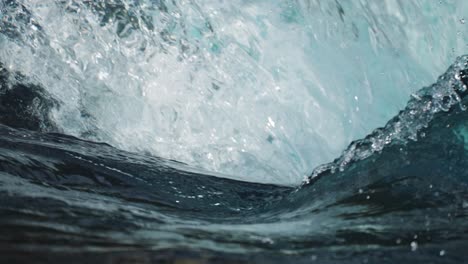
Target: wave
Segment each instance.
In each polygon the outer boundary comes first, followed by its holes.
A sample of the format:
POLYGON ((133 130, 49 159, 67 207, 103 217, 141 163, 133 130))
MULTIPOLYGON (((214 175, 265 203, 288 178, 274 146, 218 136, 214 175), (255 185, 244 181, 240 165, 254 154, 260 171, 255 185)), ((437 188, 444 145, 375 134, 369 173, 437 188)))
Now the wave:
MULTIPOLYGON (((383 128, 375 131, 364 139, 353 142, 335 162, 319 168, 301 188, 293 188, 231 180, 175 161, 120 150, 104 143, 96 143, 61 134, 31 130, 22 129, 24 122, 34 117, 35 111, 24 117, 16 116, 18 122, 0 126, 0 202, 2 236, 0 243, 7 254, 2 257, 19 260, 26 255, 47 255, 56 262, 77 256, 90 260, 108 259, 113 257, 155 259, 180 259, 180 252, 189 259, 213 262, 219 257, 239 261, 248 256, 263 262, 280 262, 286 258, 301 261, 320 258, 324 263, 331 262, 403 260, 410 258, 412 262, 438 259, 442 262, 457 263, 463 259, 466 246, 468 181, 467 164, 465 112, 468 57, 463 56, 435 84, 419 91, 409 102, 406 108, 383 128)), ((16 92, 27 84, 18 84, 7 93, 1 92, 1 101, 13 94, 27 96, 18 102, 28 102, 29 94, 16 92)), ((11 112, 24 113, 25 106, 20 103, 11 112)))
POLYGON ((438 81, 434 84, 428 87, 424 88, 413 94, 405 109, 387 123, 385 127, 376 129, 369 135, 366 138, 352 142, 340 157, 332 163, 323 165, 316 169, 312 174, 311 179, 326 170, 341 170, 350 163, 367 158, 377 152, 381 152, 387 145, 394 144, 400 145, 411 141, 417 141, 418 137, 425 137, 426 132, 422 131, 427 128, 434 117, 440 112, 450 112, 457 103, 461 110, 465 110, 465 104, 462 99, 466 96, 467 87, 466 80, 467 56, 461 56, 456 61, 448 70, 446 73, 439 77, 438 81))
POLYGON ((362 138, 397 114, 411 93, 430 83, 454 61, 456 54, 466 54, 466 28, 460 20, 468 8, 467 3, 440 3, 417 0, 410 2, 353 2, 288 1, 278 4, 267 1, 193 1, 181 3, 170 1, 136 0, 97 1, 9 0, 0 2, 0 60, 9 71, 22 73, 27 82, 43 88, 48 98, 55 101, 48 118, 56 131, 88 140, 106 142, 121 149, 174 159, 211 171, 220 172, 233 179, 296 186, 317 166, 333 159, 353 140, 362 138))
POLYGON ((456 42, 443 30, 461 24, 453 13, 464 11, 464 3, 457 6, 412 2, 346 3, 338 1, 325 5, 317 1, 296 1, 274 6, 269 1, 220 3, 208 0, 205 4, 164 1, 6 1, 0 1, 0 234, 0 262, 75 263, 193 262, 318 263, 463 263, 468 243, 468 138, 467 114, 468 56, 460 56, 436 82, 412 94, 404 109, 363 139, 351 141, 390 117, 402 97, 410 93, 409 84, 422 86, 450 56, 429 64, 414 47, 428 44, 417 39, 418 24, 440 31, 442 51, 456 42), (440 5, 439 15, 448 15, 442 23, 411 16, 429 10, 440 5), (316 167, 334 155, 352 141, 336 160, 316 167), (378 56, 383 68, 367 69, 378 56), (321 34, 323 24, 333 28, 339 23, 343 24, 321 34), (421 44, 396 49, 405 42, 421 44), (288 54, 280 65, 275 61, 282 54, 288 54), (333 55, 343 66, 338 73, 333 55), (405 59, 394 62, 395 52, 405 59), (362 63, 351 59, 362 54, 362 63), (305 171, 317 167, 302 179, 305 171), (290 71, 281 65, 294 65, 290 71), (352 17, 362 13, 363 20, 352 17))

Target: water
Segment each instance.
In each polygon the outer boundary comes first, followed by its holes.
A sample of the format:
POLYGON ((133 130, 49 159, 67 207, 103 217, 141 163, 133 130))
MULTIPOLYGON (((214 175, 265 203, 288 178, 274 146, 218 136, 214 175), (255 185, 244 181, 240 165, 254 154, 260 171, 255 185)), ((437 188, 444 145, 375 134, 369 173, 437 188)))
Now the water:
POLYGON ((165 1, 2 1, 2 25, 0 60, 11 70, 22 72, 31 83, 41 85, 61 106, 52 110, 51 118, 60 132, 91 140, 107 142, 119 148, 135 152, 146 152, 225 174, 235 179, 295 186, 317 166, 333 159, 353 140, 363 137, 377 127, 382 126, 404 106, 411 93, 433 82, 458 56, 467 52, 467 26, 461 22, 467 12, 468 4, 463 1, 419 1, 408 3, 390 1, 350 3, 346 2, 284 1, 279 5, 270 1, 202 1, 182 1, 176 4, 165 1))
POLYGON ((466 94, 468 57, 456 57, 468 51, 464 19, 468 5, 463 1, 411 1, 350 2, 286 1, 276 5, 267 1, 182 1, 176 4, 163 1, 4 1, 0 3, 0 175, 1 246, 4 260, 50 262, 145 262, 190 260, 199 263, 223 261, 351 263, 398 262, 460 263, 465 260, 468 200, 466 166, 466 94))

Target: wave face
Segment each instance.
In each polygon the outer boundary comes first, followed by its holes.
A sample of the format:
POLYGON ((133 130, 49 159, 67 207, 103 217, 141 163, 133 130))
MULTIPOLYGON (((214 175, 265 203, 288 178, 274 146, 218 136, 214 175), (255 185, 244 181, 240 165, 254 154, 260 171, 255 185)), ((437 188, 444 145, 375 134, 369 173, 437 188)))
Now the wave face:
MULTIPOLYGON (((459 58, 434 85, 421 89, 401 112, 384 126, 363 139, 353 142, 336 162, 319 167, 300 188, 293 188, 231 180, 174 161, 123 151, 103 143, 96 143, 61 134, 37 132, 0 125, 0 221, 2 258, 9 261, 43 260, 49 262, 148 262, 189 260, 204 263, 216 263, 221 259, 235 263, 242 261, 281 263, 285 261, 330 263, 395 262, 422 263, 427 261, 441 263, 459 263, 465 261, 468 242, 468 177, 467 112, 464 107, 468 102, 468 55, 459 58)), ((11 112, 18 113, 17 122, 9 125, 23 126, 22 103, 15 108, 6 108, 11 112)), ((37 98, 36 104, 47 105, 46 101, 37 98)))
POLYGON ((451 64, 457 55, 467 53, 467 29, 463 19, 468 10, 468 4, 463 1, 440 3, 436 1, 378 1, 364 1, 353 3, 338 1, 284 1, 279 4, 268 1, 157 1, 151 0, 81 1, 29 0, 15 1, 9 0, 1 2, 0 37, 0 60, 11 71, 20 72, 32 83, 41 87, 58 103, 51 109, 50 118, 56 131, 90 140, 107 142, 118 148, 134 152, 144 152, 222 173, 231 178, 255 182, 296 185, 317 166, 336 158, 350 141, 363 137, 377 127, 381 126, 401 109, 411 93, 430 83, 451 64))
POLYGON ((341 1, 288 1, 274 5, 268 1, 203 2, 191 1, 5 1, 0 2, 0 216, 0 262, 77 263, 216 263, 222 262, 286 263, 464 263, 468 244, 468 110, 468 56, 453 57, 466 51, 465 2, 390 1, 345 3, 341 1))

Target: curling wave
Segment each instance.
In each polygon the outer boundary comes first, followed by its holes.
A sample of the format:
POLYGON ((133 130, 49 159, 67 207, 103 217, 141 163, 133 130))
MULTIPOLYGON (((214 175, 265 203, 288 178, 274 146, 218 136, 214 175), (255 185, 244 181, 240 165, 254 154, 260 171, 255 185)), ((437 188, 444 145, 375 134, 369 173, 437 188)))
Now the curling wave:
POLYGON ((364 263, 460 263, 465 260, 468 241, 468 138, 467 114, 468 56, 460 56, 434 84, 413 92, 408 86, 423 87, 449 64, 446 50, 453 47, 456 54, 466 53, 465 35, 446 33, 466 23, 460 18, 468 4, 450 5, 424 1, 398 2, 389 1, 349 3, 341 1, 288 1, 276 6, 267 1, 205 1, 203 7, 196 1, 51 1, 8 0, 0 2, 0 236, 0 262, 94 263, 177 262, 186 260, 196 263, 242 262, 269 263, 364 263), (441 35, 438 44, 417 35, 422 24, 441 35), (437 15, 447 17, 442 21, 432 19, 435 7, 437 15), (432 57, 444 57, 433 62, 432 57))
MULTIPOLYGON (((106 144, 89 142, 61 134, 37 132, 0 125, 0 203, 2 236, 0 243, 6 259, 20 260, 27 256, 40 256, 47 252, 48 259, 57 262, 78 256, 91 261, 141 259, 145 261, 188 259, 210 263, 221 257, 236 262, 248 257, 258 262, 307 261, 320 258, 322 263, 373 261, 401 261, 410 258, 412 262, 438 259, 445 263, 457 263, 463 260, 467 243, 468 189, 466 131, 466 102, 468 57, 463 56, 434 85, 423 89, 410 100, 407 107, 383 128, 377 130, 364 139, 352 143, 340 159, 317 170, 300 189, 230 180, 174 161, 122 151, 106 144)), ((24 124, 19 117, 17 126, 24 124)))

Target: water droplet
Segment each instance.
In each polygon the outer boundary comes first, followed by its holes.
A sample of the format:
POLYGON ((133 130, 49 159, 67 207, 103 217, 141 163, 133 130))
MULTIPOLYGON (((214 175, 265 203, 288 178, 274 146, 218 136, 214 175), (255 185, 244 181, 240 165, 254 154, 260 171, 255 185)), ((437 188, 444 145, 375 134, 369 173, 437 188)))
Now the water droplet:
POLYGON ((275 123, 271 117, 268 117, 268 125, 272 127, 275 127, 275 123))
POLYGON ((274 244, 274 242, 271 238, 267 237, 266 238, 262 238, 262 242, 266 244, 274 244))
POLYGON ((412 241, 414 242, 411 242, 410 247, 411 245, 411 251, 416 251, 418 247, 418 245, 416 241, 412 241))

